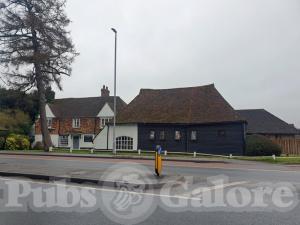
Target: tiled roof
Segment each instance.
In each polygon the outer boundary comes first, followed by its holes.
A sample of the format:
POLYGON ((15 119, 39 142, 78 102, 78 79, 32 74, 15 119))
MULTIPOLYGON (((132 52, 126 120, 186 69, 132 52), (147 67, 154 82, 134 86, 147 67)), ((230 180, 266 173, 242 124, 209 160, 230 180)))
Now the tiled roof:
POLYGON ((247 120, 248 124, 248 133, 265 134, 297 134, 297 129, 292 125, 287 123, 269 112, 263 109, 253 109, 251 110, 237 110, 237 111, 241 116, 242 117, 247 120))
POLYGON ((175 123, 192 124, 230 122, 234 122, 242 120, 235 111, 216 89, 214 85, 187 88, 167 89, 160 90, 142 89, 139 94, 130 104, 126 106, 118 116, 118 123, 175 123))
MULTIPOLYGON (((113 103, 114 99, 111 95, 110 97, 101 97, 79 98, 75 98, 57 99, 52 102, 49 106, 56 117, 63 118, 74 118, 79 117, 77 118, 86 117, 96 117, 105 104, 106 104, 107 102, 113 111, 113 103)), ((127 105, 126 104, 119 96, 117 99, 117 113, 123 108, 127 105)))

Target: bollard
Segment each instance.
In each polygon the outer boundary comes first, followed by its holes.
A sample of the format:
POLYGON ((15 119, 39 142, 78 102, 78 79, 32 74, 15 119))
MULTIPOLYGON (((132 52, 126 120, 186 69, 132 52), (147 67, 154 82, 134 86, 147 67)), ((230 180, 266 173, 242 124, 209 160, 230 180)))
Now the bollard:
POLYGON ((141 150, 139 148, 138 153, 138 155, 141 155, 141 150))
POLYGON ((233 157, 233 155, 231 153, 229 157, 231 160, 233 157))
POLYGON ((164 152, 165 157, 166 156, 168 155, 168 151, 166 149, 164 152))
POLYGON ((53 152, 53 147, 50 147, 49 150, 49 152, 53 152))
POLYGON ((91 154, 94 154, 94 149, 91 149, 91 154))
POLYGON ((274 155, 272 155, 273 160, 275 161, 276 160, 276 156, 274 155))
POLYGON ((162 170, 162 155, 161 157, 162 152, 162 148, 161 146, 157 146, 156 148, 155 157, 155 172, 158 177, 161 176, 162 170))
POLYGON ((197 156, 197 152, 194 152, 194 158, 198 157, 197 156))
POLYGON ((70 153, 73 153, 73 151, 70 147, 70 153))

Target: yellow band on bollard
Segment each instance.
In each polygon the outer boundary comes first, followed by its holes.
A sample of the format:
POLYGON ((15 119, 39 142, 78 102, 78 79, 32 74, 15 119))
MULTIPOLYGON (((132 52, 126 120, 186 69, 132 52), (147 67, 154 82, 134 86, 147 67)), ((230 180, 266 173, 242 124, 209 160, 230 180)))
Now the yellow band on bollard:
POLYGON ((162 172, 162 156, 156 152, 155 155, 155 171, 158 177, 159 176, 160 176, 162 172))

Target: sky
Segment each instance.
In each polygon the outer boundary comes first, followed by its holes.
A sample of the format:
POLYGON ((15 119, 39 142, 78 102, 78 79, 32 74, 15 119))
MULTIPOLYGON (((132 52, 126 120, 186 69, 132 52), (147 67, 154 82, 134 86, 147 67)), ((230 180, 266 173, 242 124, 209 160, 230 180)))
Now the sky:
POLYGON ((213 83, 220 92, 235 109, 265 108, 289 123, 293 123, 300 127, 300 75, 300 0, 86 0, 68 0, 66 11, 72 22, 69 28, 77 49, 81 53, 73 65, 73 75, 63 79, 63 92, 57 92, 57 97, 82 97, 99 96, 101 87, 105 83, 113 92, 114 35, 110 28, 114 27, 119 31, 118 54, 118 94, 128 103, 139 93, 140 88, 150 88, 154 89, 199 86, 213 83))

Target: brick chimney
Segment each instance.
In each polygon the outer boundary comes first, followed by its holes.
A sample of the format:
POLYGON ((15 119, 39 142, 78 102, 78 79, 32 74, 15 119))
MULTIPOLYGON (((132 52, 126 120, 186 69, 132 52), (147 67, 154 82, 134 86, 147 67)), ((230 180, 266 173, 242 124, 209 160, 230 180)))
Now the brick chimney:
POLYGON ((109 97, 110 96, 110 92, 107 86, 103 85, 103 88, 101 90, 101 97, 109 97))

